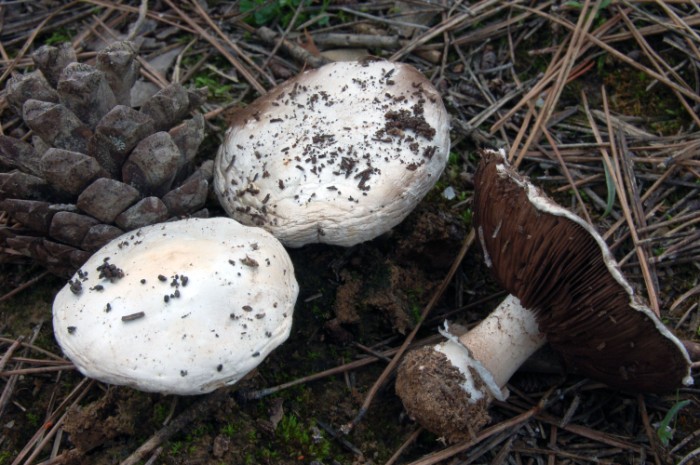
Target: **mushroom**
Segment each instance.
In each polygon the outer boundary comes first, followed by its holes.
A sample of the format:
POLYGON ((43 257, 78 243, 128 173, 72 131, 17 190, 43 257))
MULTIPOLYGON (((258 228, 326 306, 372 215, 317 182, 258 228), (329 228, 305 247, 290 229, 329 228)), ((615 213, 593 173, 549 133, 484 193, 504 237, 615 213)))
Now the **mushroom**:
POLYGON ((262 229, 242 225, 229 218, 192 218, 140 228, 120 236, 107 244, 91 257, 56 296, 53 306, 53 325, 56 338, 64 352, 84 375, 107 383, 130 386, 140 390, 185 395, 201 394, 235 383, 254 368, 289 336, 298 288, 291 260, 279 241, 262 229))
POLYGON ((505 400, 509 394, 504 386, 523 361, 547 342, 560 353, 566 364, 576 367, 578 372, 620 390, 642 392, 665 392, 693 384, 690 359, 684 346, 638 298, 619 270, 602 237, 584 220, 553 202, 541 191, 509 167, 502 152, 485 151, 475 177, 474 224, 486 264, 496 279, 511 295, 475 328, 458 338, 445 331, 446 341, 433 347, 424 347, 408 354, 399 368, 396 389, 407 411, 427 428, 451 441, 462 440, 489 422, 487 408, 492 399, 505 400))
POLYGON ((338 62, 305 72, 278 86, 236 114, 216 157, 214 187, 221 203, 230 216, 245 224, 260 226, 268 230, 287 246, 294 247, 316 242, 348 246, 372 239, 386 232, 401 222, 437 181, 445 166, 450 146, 448 116, 439 94, 427 78, 410 65, 369 58, 359 62, 338 62))

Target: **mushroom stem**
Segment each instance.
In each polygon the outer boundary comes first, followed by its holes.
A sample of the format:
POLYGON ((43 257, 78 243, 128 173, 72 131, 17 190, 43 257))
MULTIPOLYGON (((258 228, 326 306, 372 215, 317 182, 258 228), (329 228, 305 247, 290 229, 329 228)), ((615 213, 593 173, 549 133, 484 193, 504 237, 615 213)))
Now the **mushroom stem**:
POLYGON ((503 388, 513 374, 528 357, 545 344, 545 336, 540 331, 533 312, 522 306, 518 298, 510 294, 494 311, 472 330, 459 337, 448 332, 446 327, 442 333, 448 340, 435 346, 422 347, 406 354, 397 373, 396 390, 409 414, 420 421, 428 429, 444 437, 451 443, 468 438, 489 421, 488 409, 492 399, 505 400, 509 394, 503 388))
MULTIPOLYGON (((467 381, 464 386, 467 391, 470 380, 469 369, 475 370, 492 396, 498 399, 505 399, 502 389, 515 372, 530 355, 543 346, 546 341, 544 335, 540 332, 533 312, 523 307, 517 297, 510 295, 486 318, 474 328, 458 338, 448 335, 448 340, 436 346, 435 350, 444 354, 453 365, 461 371, 467 381)), ((478 400, 481 396, 475 393, 471 395, 478 400)))
POLYGON ((633 288, 625 280, 604 240, 589 223, 555 203, 506 164, 504 152, 485 151, 474 179, 474 223, 486 264, 500 284, 512 295, 477 327, 459 339, 445 332, 449 341, 434 347, 423 347, 405 355, 397 375, 396 390, 409 414, 430 430, 452 441, 468 438, 488 422, 488 407, 493 398, 504 400, 508 393, 502 388, 522 363, 547 340, 563 357, 566 362, 579 367, 581 373, 615 387, 626 390, 663 392, 691 385, 690 360, 686 348, 634 294, 633 288))

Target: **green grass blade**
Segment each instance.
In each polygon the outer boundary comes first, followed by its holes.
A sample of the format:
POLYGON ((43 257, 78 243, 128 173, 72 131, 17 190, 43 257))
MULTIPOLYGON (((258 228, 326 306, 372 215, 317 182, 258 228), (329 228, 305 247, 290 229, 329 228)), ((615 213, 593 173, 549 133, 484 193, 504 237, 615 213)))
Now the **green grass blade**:
POLYGON ((681 409, 688 405, 691 401, 688 399, 683 401, 677 402, 671 407, 665 416, 660 423, 657 429, 657 434, 660 440, 664 446, 667 446, 669 442, 672 437, 672 432, 669 426, 671 422, 676 416, 681 409))

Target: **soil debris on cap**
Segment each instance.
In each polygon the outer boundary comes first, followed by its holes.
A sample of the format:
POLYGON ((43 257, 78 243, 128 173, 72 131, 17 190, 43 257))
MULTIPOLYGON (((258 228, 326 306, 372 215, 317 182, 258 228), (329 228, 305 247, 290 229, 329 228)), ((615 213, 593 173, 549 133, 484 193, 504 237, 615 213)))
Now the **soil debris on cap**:
POLYGON ((217 195, 229 215, 246 224, 261 226, 275 235, 287 246, 294 247, 316 242, 348 246, 372 239, 396 226, 408 215, 439 178, 445 166, 450 145, 448 116, 439 94, 427 78, 411 65, 380 60, 333 63, 314 70, 306 71, 273 89, 237 114, 217 155, 214 180, 217 195))

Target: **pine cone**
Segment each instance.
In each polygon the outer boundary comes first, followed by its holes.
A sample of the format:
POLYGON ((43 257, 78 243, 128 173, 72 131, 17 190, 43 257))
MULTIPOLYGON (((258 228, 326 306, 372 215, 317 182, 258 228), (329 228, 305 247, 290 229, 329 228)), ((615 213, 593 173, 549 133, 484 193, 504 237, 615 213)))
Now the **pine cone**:
POLYGON ((97 249, 113 238, 135 228, 184 216, 209 216, 205 206, 212 174, 212 161, 207 161, 194 170, 194 158, 204 137, 204 117, 193 111, 202 104, 205 96, 201 91, 189 91, 179 84, 172 84, 158 92, 139 109, 130 107, 130 91, 139 74, 134 45, 128 42, 117 42, 97 54, 95 66, 77 62, 76 53, 68 46, 43 46, 32 55, 37 70, 10 79, 6 86, 6 97, 9 105, 23 120, 32 133, 29 142, 0 134, 0 218, 6 217, 0 226, 0 262, 22 257, 41 264, 57 275, 71 275, 97 249))

